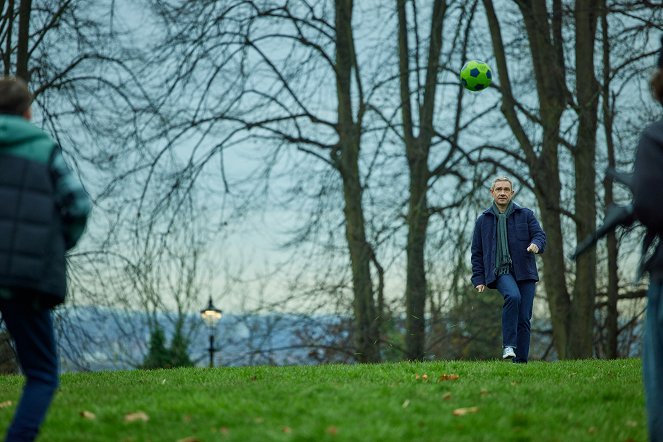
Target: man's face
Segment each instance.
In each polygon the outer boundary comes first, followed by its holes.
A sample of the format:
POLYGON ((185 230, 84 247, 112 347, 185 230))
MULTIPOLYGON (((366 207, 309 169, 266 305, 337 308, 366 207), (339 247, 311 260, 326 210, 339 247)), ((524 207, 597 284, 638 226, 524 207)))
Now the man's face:
POLYGON ((496 181, 491 191, 492 195, 496 205, 501 209, 505 209, 512 198, 514 194, 511 185, 508 181, 496 181))

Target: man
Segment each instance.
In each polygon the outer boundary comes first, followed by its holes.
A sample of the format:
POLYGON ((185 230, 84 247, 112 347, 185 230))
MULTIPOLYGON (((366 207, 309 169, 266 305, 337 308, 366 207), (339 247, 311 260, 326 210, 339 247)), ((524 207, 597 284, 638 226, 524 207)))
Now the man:
POLYGON ((25 83, 19 79, 0 76, 0 312, 14 343, 19 363, 26 379, 22 394, 6 436, 6 441, 33 441, 36 437, 58 385, 58 362, 52 318, 52 308, 64 301, 66 290, 66 251, 75 245, 84 230, 91 203, 80 183, 67 167, 59 149, 47 134, 32 124, 31 95, 25 83))
MULTIPOLYGON (((638 220, 647 227, 646 243, 650 252, 642 268, 649 273, 650 283, 647 295, 648 299, 643 348, 643 370, 649 434, 650 442, 663 442, 663 246, 661 241, 663 234, 663 119, 646 127, 640 138, 634 166, 632 182, 634 212, 638 220)), ((656 70, 650 82, 651 90, 654 98, 658 103, 663 104, 663 37, 661 43, 656 70)))
POLYGON ((503 359, 525 364, 528 360, 530 341, 530 324, 536 283, 539 279, 534 255, 545 251, 546 236, 531 210, 519 206, 511 201, 514 194, 512 180, 506 177, 495 178, 490 190, 494 201, 490 208, 486 209, 478 218, 475 225, 471 249, 472 273, 472 284, 480 294, 487 288, 495 288, 502 294, 504 301, 502 312, 503 359))

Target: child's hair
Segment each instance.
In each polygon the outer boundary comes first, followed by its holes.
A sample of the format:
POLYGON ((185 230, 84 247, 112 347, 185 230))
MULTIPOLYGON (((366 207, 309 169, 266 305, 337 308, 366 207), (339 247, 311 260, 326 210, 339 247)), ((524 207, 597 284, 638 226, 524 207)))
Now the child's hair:
POLYGON ((655 100, 662 104, 663 104, 663 68, 659 67, 652 77, 650 81, 650 86, 652 94, 655 100))
POLYGON ((30 108, 33 98, 26 83, 22 79, 14 77, 0 77, 0 114, 5 114, 21 116, 30 108))
POLYGON ((653 96, 655 100, 662 104, 663 104, 663 35, 661 38, 661 47, 659 51, 657 62, 657 69, 650 81, 650 88, 653 96))

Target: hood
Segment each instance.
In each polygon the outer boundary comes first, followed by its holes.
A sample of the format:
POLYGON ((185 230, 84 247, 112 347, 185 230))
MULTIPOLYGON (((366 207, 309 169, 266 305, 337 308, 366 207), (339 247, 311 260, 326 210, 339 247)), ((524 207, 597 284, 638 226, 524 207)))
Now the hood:
POLYGON ((45 142, 52 146, 53 140, 42 130, 22 117, 10 115, 0 115, 0 154, 6 148, 24 144, 41 143, 45 142))

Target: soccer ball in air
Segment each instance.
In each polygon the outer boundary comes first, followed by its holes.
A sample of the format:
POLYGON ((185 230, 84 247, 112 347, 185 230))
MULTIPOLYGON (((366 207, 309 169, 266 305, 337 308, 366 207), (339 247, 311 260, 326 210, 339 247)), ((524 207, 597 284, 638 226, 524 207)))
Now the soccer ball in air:
POLYGON ((461 83, 465 88, 476 92, 488 88, 492 81, 492 70, 486 63, 478 60, 470 60, 462 68, 460 74, 461 83))

